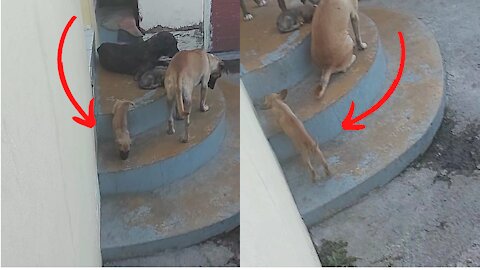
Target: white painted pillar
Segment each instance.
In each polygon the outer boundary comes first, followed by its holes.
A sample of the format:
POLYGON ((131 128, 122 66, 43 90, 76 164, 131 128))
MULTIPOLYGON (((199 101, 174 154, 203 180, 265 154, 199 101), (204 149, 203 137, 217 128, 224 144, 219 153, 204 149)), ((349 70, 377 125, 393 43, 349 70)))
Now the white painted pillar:
POLYGON ((240 154, 241 170, 240 194, 241 198, 241 240, 241 266, 321 266, 312 242, 306 227, 302 220, 278 162, 260 126, 250 99, 242 83, 240 87, 241 133, 241 150, 240 154))

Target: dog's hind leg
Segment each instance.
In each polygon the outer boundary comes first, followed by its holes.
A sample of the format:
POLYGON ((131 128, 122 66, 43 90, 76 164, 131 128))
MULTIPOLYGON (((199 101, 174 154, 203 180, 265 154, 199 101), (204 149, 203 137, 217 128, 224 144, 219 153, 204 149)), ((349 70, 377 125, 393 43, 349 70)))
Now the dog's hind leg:
POLYGON ((319 148, 318 145, 316 145, 314 151, 316 154, 320 162, 324 169, 327 176, 329 176, 331 175, 331 171, 330 170, 327 162, 323 154, 319 148))
POLYGON ((317 180, 318 176, 316 172, 311 163, 310 157, 308 152, 304 151, 302 151, 301 156, 303 161, 308 168, 311 174, 312 183, 313 182, 315 182, 317 180))
POLYGON ((192 99, 191 96, 185 96, 184 99, 184 108, 186 112, 188 112, 184 120, 185 124, 185 129, 183 138, 180 139, 182 143, 187 143, 189 140, 189 131, 190 119, 192 99))
POLYGON ((176 100, 167 98, 167 105, 169 114, 168 123, 167 134, 169 134, 170 135, 175 133, 174 124, 174 115, 176 110, 175 101, 176 100))

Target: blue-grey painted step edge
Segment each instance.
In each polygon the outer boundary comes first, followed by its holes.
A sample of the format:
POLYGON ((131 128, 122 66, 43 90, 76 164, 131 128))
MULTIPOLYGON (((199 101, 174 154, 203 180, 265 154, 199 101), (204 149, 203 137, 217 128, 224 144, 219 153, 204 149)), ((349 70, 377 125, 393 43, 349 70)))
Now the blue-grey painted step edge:
POLYGON ((226 128, 225 111, 222 115, 214 130, 206 139, 173 157, 140 167, 123 171, 113 172, 103 172, 98 174, 101 195, 105 195, 132 192, 138 192, 149 191, 191 174, 213 158, 222 145, 226 132, 226 128))
POLYGON ((266 95, 273 92, 277 92, 283 89, 292 87, 306 77, 313 67, 310 55, 310 50, 311 36, 309 35, 298 44, 289 50, 276 52, 277 51, 271 53, 277 60, 262 67, 251 71, 246 71, 244 67, 241 64, 241 77, 247 91, 253 102, 258 102, 266 95))
POLYGON ((356 203, 361 198, 366 195, 375 188, 380 187, 386 184, 399 174, 412 162, 420 155, 426 151, 432 142, 433 139, 442 122, 445 108, 445 97, 442 95, 442 100, 437 112, 427 131, 409 148, 407 149, 392 162, 380 170, 376 172, 368 179, 363 181, 346 192, 325 203, 309 211, 301 212, 302 218, 307 226, 312 226, 328 218, 342 210, 356 203))
POLYGON ((153 240, 150 242, 140 243, 127 246, 113 247, 102 247, 102 256, 103 262, 134 257, 144 257, 166 249, 175 249, 187 247, 199 243, 222 233, 227 232, 232 230, 240 225, 240 213, 238 212, 233 215, 211 225, 193 230, 179 235, 171 236, 167 238, 153 240))
MULTIPOLYGON (((347 114, 352 101, 355 101, 355 111, 356 113, 365 111, 378 101, 383 95, 384 91, 386 91, 385 84, 387 76, 387 61, 383 47, 379 38, 378 40, 378 49, 373 63, 369 70, 351 90, 345 95, 330 105, 325 109, 304 121, 305 127, 316 141, 321 145, 333 139, 343 132, 341 123, 347 114)), ((271 145, 279 161, 284 161, 296 155, 297 151, 289 138, 282 132, 280 132, 268 138, 271 145)))
MULTIPOLYGON (((168 117, 166 102, 166 97, 164 96, 154 101, 144 104, 139 104, 133 109, 129 111, 127 116, 130 135, 134 136, 165 123, 168 117)), ((96 128, 99 141, 113 140, 114 136, 112 128, 112 120, 113 116, 110 112, 109 114, 96 114, 97 123, 96 128)), ((152 95, 158 90, 148 90, 152 95)))

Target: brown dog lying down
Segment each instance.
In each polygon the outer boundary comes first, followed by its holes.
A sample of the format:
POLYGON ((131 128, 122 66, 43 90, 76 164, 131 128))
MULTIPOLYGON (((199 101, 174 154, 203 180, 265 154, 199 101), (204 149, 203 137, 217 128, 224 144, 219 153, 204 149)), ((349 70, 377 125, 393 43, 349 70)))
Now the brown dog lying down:
POLYGON ((142 74, 138 80, 138 84, 139 88, 147 90, 152 90, 164 86, 164 79, 167 67, 163 66, 157 66, 150 70, 149 70, 142 74))
POLYGON ((130 151, 131 140, 128 129, 127 122, 127 114, 130 106, 134 106, 134 103, 128 100, 116 100, 112 110, 113 116, 112 125, 115 137, 115 141, 119 150, 120 157, 123 161, 127 159, 130 151))
POLYGON ((356 57, 353 53, 353 49, 355 44, 348 32, 348 26, 351 21, 353 28, 357 47, 362 50, 367 48, 367 44, 362 41, 359 28, 358 0, 322 0, 315 10, 312 22, 311 34, 312 38, 311 45, 311 54, 313 62, 321 69, 321 81, 316 91, 316 95, 319 99, 323 96, 328 85, 331 75, 338 72, 345 72, 355 61, 356 57))
POLYGON ((304 5, 296 7, 283 11, 277 18, 277 29, 282 33, 287 33, 298 29, 305 23, 311 23, 315 9, 315 5, 305 4, 304 5))
POLYGON ((178 52, 172 59, 166 71, 164 82, 167 95, 167 104, 170 115, 168 121, 168 128, 167 133, 171 134, 175 133, 174 124, 174 116, 176 107, 181 117, 185 117, 185 135, 180 141, 186 143, 189 139, 188 129, 190 122, 190 117, 193 88, 200 84, 201 88, 200 110, 204 112, 208 111, 210 106, 206 105, 207 86, 213 90, 216 82, 222 73, 226 71, 224 62, 219 58, 200 49, 188 50, 178 52))
POLYGON ((260 109, 272 109, 278 124, 289 138, 291 139, 295 147, 300 153, 303 161, 308 167, 312 176, 312 182, 314 182, 318 179, 318 175, 312 165, 312 159, 316 156, 323 167, 327 176, 331 175, 328 165, 321 150, 319 149, 318 145, 305 128, 303 124, 296 116, 284 101, 288 93, 287 89, 285 89, 280 92, 271 94, 266 96, 263 105, 260 109))

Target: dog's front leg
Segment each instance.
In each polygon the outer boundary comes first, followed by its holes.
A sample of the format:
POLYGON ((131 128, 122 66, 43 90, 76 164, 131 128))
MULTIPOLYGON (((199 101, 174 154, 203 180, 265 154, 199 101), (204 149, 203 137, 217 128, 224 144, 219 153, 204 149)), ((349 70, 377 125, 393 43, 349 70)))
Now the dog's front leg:
POLYGON ((360 33, 359 24, 359 17, 357 12, 353 12, 350 17, 355 36, 356 42, 357 45, 360 50, 366 49, 367 48, 367 44, 362 41, 360 33))
POLYGON ((204 86, 202 82, 201 91, 200 107, 200 111, 205 112, 207 112, 209 110, 209 106, 207 104, 206 106, 207 89, 208 91, 207 86, 204 86))
POLYGON ((190 123, 191 105, 191 97, 185 97, 184 102, 184 108, 187 113, 188 111, 188 115, 185 118, 185 132, 183 138, 181 138, 181 142, 183 143, 187 143, 189 140, 189 127, 190 123))

